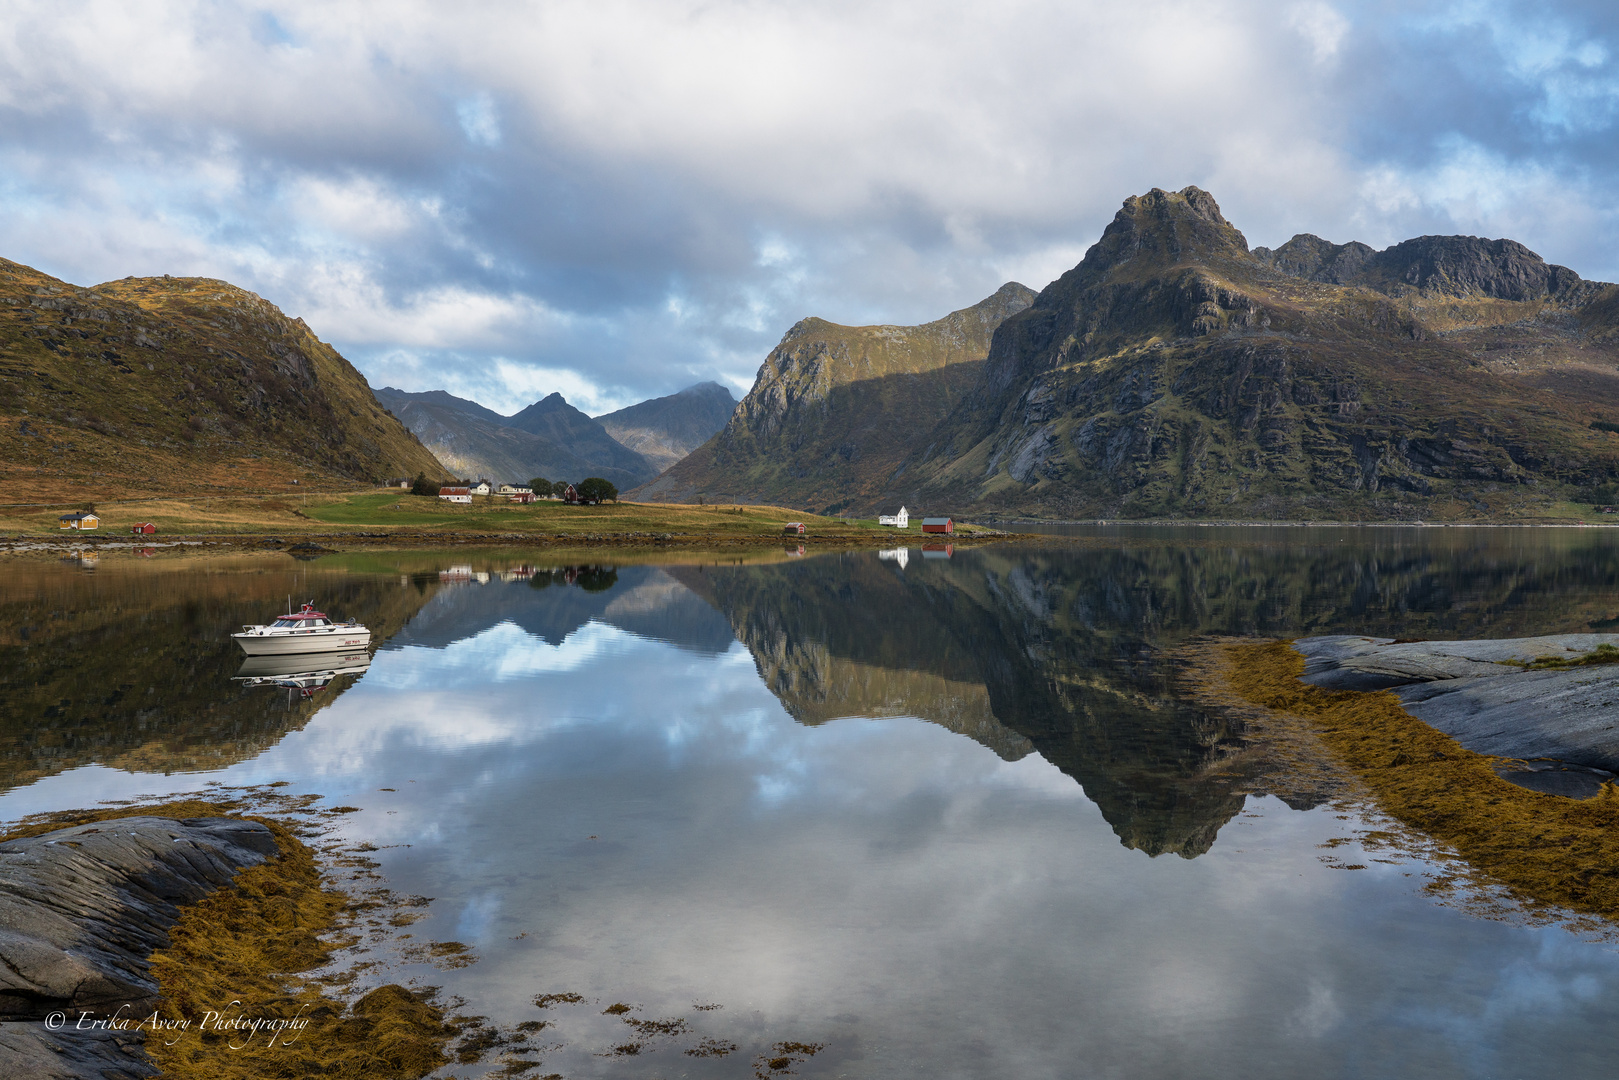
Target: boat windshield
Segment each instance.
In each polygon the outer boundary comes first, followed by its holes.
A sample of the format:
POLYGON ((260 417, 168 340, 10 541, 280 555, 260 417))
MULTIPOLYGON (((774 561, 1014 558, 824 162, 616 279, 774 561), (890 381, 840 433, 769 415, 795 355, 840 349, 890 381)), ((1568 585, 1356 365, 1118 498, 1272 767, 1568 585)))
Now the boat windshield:
POLYGON ((300 626, 302 621, 295 617, 280 617, 272 625, 279 628, 292 628, 300 626))

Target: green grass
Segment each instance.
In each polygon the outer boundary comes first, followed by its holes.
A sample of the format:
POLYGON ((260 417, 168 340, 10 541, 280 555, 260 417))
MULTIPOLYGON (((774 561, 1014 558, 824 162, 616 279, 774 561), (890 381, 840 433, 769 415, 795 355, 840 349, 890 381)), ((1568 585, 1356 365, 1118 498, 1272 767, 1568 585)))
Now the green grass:
POLYGON ((471 506, 456 506, 440 499, 388 491, 363 494, 306 509, 303 514, 313 521, 342 526, 401 527, 475 532, 571 534, 612 533, 698 533, 728 535, 779 535, 787 521, 800 521, 818 534, 867 532, 878 527, 874 520, 838 520, 780 507, 762 506, 699 506, 621 502, 594 506, 573 506, 548 500, 525 505, 477 497, 471 506))

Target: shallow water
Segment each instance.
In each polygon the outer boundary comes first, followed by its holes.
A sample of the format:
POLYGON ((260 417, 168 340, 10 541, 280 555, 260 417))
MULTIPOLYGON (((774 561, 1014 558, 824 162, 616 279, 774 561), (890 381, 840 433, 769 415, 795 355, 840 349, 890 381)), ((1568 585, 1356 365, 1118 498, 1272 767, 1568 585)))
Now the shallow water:
POLYGON ((345 837, 368 844, 394 890, 434 898, 414 938, 467 942, 481 959, 465 969, 399 965, 384 976, 430 983, 501 1025, 543 1019, 539 1076, 766 1076, 781 1041, 824 1045, 795 1075, 870 1077, 1570 1077, 1604 1075, 1619 1044, 1619 953, 1562 929, 1478 917, 1433 899, 1421 860, 1323 843, 1356 833, 1358 815, 1284 784, 1253 734, 1184 700, 1168 652, 1201 634, 1377 633, 1401 637, 1510 636, 1612 627, 1619 618, 1619 536, 1607 530, 1181 529, 1079 529, 1070 546, 841 554, 754 564, 563 566, 523 553, 384 553, 301 562, 266 558, 0 565, 0 818, 151 793, 279 781, 359 810, 340 819, 345 837), (291 595, 367 622, 383 645, 324 686, 245 685, 229 631, 277 612, 291 595), (603 1009, 621 1001, 630 1020, 683 1019, 684 1032, 647 1036, 603 1009), (737 1045, 724 1059, 685 1055, 705 1037, 737 1045), (533 997, 576 992, 586 1003, 536 1009, 533 997))

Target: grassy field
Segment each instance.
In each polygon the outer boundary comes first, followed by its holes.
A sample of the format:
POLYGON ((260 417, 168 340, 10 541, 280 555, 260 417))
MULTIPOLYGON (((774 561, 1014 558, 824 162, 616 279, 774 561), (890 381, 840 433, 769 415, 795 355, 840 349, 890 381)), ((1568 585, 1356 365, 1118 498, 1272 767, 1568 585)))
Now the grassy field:
MULTIPOLYGON (((903 536, 922 537, 919 518, 907 531, 878 526, 873 519, 837 519, 774 506, 706 506, 625 502, 575 507, 551 500, 520 506, 503 499, 476 497, 472 506, 457 506, 436 498, 415 496, 396 490, 369 490, 360 492, 96 502, 102 525, 94 536, 129 538, 134 523, 150 521, 158 527, 155 539, 178 535, 261 535, 283 537, 312 534, 397 533, 539 534, 550 537, 597 536, 656 538, 660 536, 781 539, 786 522, 802 522, 807 528, 806 538, 873 542, 903 536)), ((11 533, 73 535, 59 528, 58 517, 70 507, 0 507, 0 531, 11 533)), ((957 525, 962 535, 984 532, 968 525, 957 525)))

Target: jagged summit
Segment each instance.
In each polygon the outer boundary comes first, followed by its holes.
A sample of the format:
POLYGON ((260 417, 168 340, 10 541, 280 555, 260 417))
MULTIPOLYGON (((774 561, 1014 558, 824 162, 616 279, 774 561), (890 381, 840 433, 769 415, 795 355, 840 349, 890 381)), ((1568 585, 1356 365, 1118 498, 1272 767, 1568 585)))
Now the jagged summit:
POLYGON ((1407 240, 1379 252, 1357 241, 1338 246, 1311 234, 1298 234, 1278 249, 1256 248, 1252 253, 1258 261, 1291 276, 1336 285, 1359 286, 1397 297, 1415 293, 1467 299, 1496 299, 1518 302, 1571 298, 1590 291, 1580 275, 1566 267, 1546 263, 1542 257, 1517 241, 1466 236, 1424 236, 1407 240))

